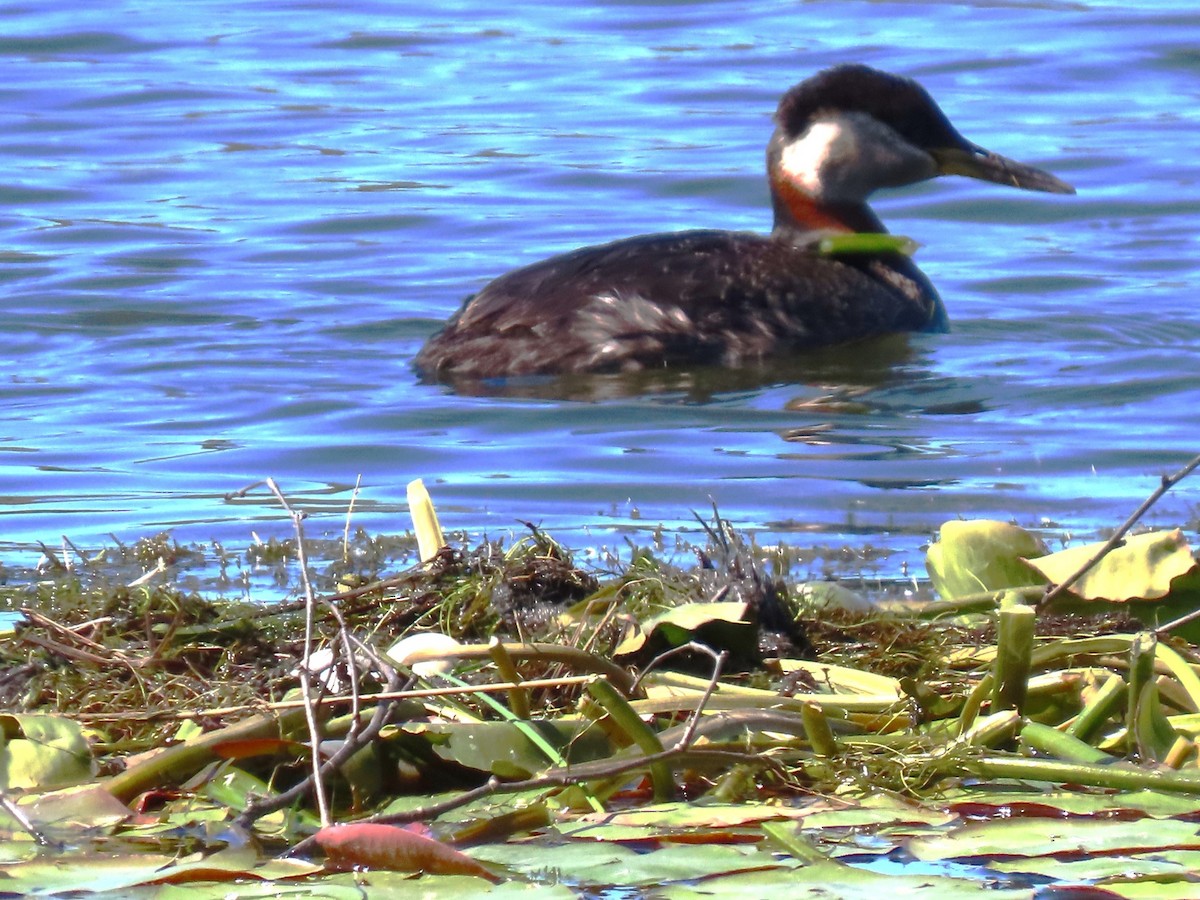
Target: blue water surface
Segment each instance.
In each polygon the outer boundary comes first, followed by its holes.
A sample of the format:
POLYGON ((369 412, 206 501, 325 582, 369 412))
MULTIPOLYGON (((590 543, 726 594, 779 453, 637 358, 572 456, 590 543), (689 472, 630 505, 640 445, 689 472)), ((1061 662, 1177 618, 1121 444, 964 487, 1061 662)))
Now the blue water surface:
MULTIPOLYGON (((1197 276, 1200 221, 1200 11, 1183 2, 625 2, 578 5, 360 2, 128 2, 0 5, 0 323, 0 560, 36 559, 36 541, 92 546, 172 529, 179 539, 237 541, 291 530, 268 491, 228 499, 229 492, 271 475, 321 529, 338 532, 356 479, 363 480, 354 522, 373 530, 406 530, 405 482, 424 476, 448 528, 497 536, 531 520, 577 548, 620 543, 625 532, 688 528, 712 501, 738 526, 797 544, 884 548, 888 572, 902 572, 944 519, 988 515, 1042 528, 1051 539, 1094 534, 1119 523, 1166 473, 1200 451, 1197 276), (923 244, 917 259, 944 295, 952 333, 916 336, 753 374, 690 372, 639 384, 596 378, 557 393, 540 384, 476 397, 417 382, 410 361, 423 339, 489 277, 561 250, 638 233, 697 227, 767 230, 771 223, 762 156, 780 92, 823 66, 853 60, 919 78, 969 139, 1072 181, 1076 198, 1028 193, 952 178, 880 196, 877 208, 891 229, 923 244)), ((1150 517, 1156 524, 1193 525, 1198 487, 1184 483, 1150 517)))

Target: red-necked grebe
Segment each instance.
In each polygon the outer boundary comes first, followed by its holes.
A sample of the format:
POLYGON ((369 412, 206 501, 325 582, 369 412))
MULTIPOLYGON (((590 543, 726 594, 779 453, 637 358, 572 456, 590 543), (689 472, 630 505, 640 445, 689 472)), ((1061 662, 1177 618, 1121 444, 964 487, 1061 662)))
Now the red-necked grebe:
POLYGON ((822 237, 887 231, 865 201, 876 189, 910 184, 951 173, 1036 191, 1073 194, 1075 189, 1048 173, 987 151, 962 138, 927 92, 914 81, 856 64, 827 69, 791 88, 780 100, 766 153, 775 224, 770 235, 714 230, 645 235, 569 252, 499 276, 474 295, 420 351, 414 364, 427 378, 480 379, 519 375, 638 370, 682 364, 743 365, 769 357, 896 332, 946 330, 946 315, 936 291, 906 254, 887 248, 855 252, 820 250, 822 237))

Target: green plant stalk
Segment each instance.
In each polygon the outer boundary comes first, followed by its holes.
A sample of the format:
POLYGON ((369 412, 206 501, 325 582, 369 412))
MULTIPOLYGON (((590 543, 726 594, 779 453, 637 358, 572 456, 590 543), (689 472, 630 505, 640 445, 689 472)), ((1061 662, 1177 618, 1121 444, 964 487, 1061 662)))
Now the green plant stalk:
POLYGON ((1025 704, 1031 667, 1036 612, 1032 607, 1022 604, 1014 604, 998 611, 997 644, 997 654, 994 667, 994 681, 991 699, 991 708, 994 713, 1012 709, 1022 713, 1025 704))
POLYGON ((1119 675, 1110 674, 1101 686, 1092 701, 1085 706, 1066 730, 1066 734, 1085 743, 1091 742, 1100 729, 1117 711, 1121 703, 1126 698, 1126 683, 1119 675))
MULTIPOLYGON (((488 645, 494 662, 502 677, 507 681, 515 685, 519 685, 522 679, 517 671, 512 659, 504 645, 498 638, 493 637, 488 645)), ((531 714, 528 691, 520 687, 515 687, 508 693, 510 707, 514 715, 520 719, 531 719, 531 714)))
POLYGON ((1195 742, 1187 736, 1179 735, 1164 758, 1163 764, 1169 768, 1177 770, 1182 768, 1191 757, 1195 754, 1196 748, 1195 742))
POLYGON ((1062 761, 1098 765, 1111 764, 1117 761, 1112 756, 1069 734, 1047 725, 1034 722, 1026 722, 1021 729, 1019 735, 1021 744, 1030 750, 1044 753, 1062 761))
POLYGON ((807 738, 815 754, 822 757, 832 758, 838 755, 837 743, 834 737, 832 730, 821 706, 815 703, 806 703, 801 709, 801 716, 807 738))
POLYGON ((997 608, 1005 595, 1013 595, 1026 602, 1037 600, 1045 593, 1045 585, 1036 585, 1016 588, 995 590, 963 595, 955 598, 931 601, 917 608, 914 614, 920 619, 933 619, 975 612, 989 612, 997 608))
POLYGON ((777 822, 764 822, 761 827, 763 832, 771 839, 780 845, 786 852, 806 865, 832 864, 836 866, 844 866, 821 853, 807 840, 798 831, 796 825, 777 822))
POLYGON ((1158 762, 1165 758, 1179 737, 1170 724, 1162 710, 1157 682, 1153 680, 1144 684, 1138 703, 1138 715, 1135 725, 1134 739, 1139 757, 1145 762, 1158 762))
POLYGON ((963 734, 974 725, 985 698, 991 695, 994 676, 990 671, 976 684, 966 699, 958 720, 958 734, 963 734))
POLYGON ((1128 677, 1128 701, 1126 713, 1126 729, 1129 753, 1137 750, 1138 721, 1142 713, 1142 701, 1157 703, 1157 692, 1151 694, 1142 690, 1155 679, 1156 636, 1150 632, 1141 632, 1133 638, 1130 648, 1130 667, 1128 677))
MULTIPOLYGON (((586 689, 604 708, 614 723, 624 731, 643 753, 647 756, 664 752, 664 748, 657 733, 644 722, 625 698, 604 679, 598 678, 587 684, 586 689)), ((650 766, 650 774, 656 800, 664 802, 673 798, 675 791, 674 777, 670 765, 663 760, 650 766)))
POLYGON ((1129 651, 1134 640, 1134 635, 1108 635, 1099 637, 1055 641, 1037 648, 1032 652, 1032 665, 1034 669, 1050 668, 1064 661, 1072 665, 1075 658, 1082 656, 1092 656, 1124 653, 1129 651))
MULTIPOLYGON (((106 790, 123 803, 127 803, 140 794, 152 789, 185 781, 217 758, 216 747, 228 742, 285 737, 290 738, 302 736, 305 724, 305 709, 297 707, 275 715, 256 716, 227 727, 206 733, 195 739, 164 749, 102 783, 106 790)), ((335 734, 331 723, 325 730, 326 737, 335 734)))
POLYGON ((1200 795, 1200 774, 1190 774, 1112 765, 1095 765, 1003 756, 978 758, 962 763, 965 769, 978 776, 988 778, 1010 778, 1031 781, 1078 784, 1122 791, 1149 789, 1157 791, 1200 795))
POLYGON ((893 692, 898 700, 902 694, 898 679, 852 668, 816 661, 791 659, 783 661, 782 669, 786 673, 804 671, 810 673, 815 680, 828 685, 835 690, 858 693, 866 695, 884 695, 893 692))
MULTIPOLYGON (((902 700, 897 694, 821 693, 798 693, 787 697, 774 691, 739 686, 722 683, 714 690, 705 707, 710 710, 722 710, 748 708, 779 708, 799 711, 808 702, 817 703, 828 712, 834 711, 871 714, 891 711, 901 705, 902 700)), ((708 680, 668 672, 656 672, 642 681, 649 697, 645 700, 633 701, 632 706, 640 714, 668 713, 691 707, 707 688, 708 680)))
POLYGON ((963 744, 976 747, 993 747, 1010 739, 1016 732, 1021 722, 1020 715, 1014 710, 1003 710, 978 719, 972 726, 946 745, 943 752, 952 750, 963 744))

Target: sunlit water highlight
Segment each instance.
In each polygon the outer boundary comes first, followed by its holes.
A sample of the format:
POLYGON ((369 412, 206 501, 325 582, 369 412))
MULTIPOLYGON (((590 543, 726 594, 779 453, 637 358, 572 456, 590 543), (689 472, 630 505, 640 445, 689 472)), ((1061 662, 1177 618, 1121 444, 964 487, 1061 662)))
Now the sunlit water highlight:
MULTIPOLYGON (((987 515, 1045 527, 1050 536, 1090 534, 1119 522, 1158 481, 1197 451, 1197 275, 1200 13, 1187 3, 934 2, 652 3, 406 6, 388 3, 159 4, 137 0, 88 8, 39 4, 0 7, 4 126, 0 131, 0 276, 6 353, 0 412, 0 520, 7 561, 64 533, 83 546, 173 529, 181 539, 238 541, 291 528, 265 490, 231 500, 226 494, 269 474, 335 533, 359 475, 364 483, 354 521, 373 530, 405 530, 404 483, 425 476, 447 527, 495 535, 532 520, 575 547, 619 543, 621 533, 685 527, 714 500, 737 525, 801 544, 876 545, 891 551, 884 569, 900 573, 943 519, 987 515), (917 258, 944 296, 955 329, 754 373, 704 372, 643 382, 601 379, 573 385, 568 399, 535 384, 502 396, 464 396, 416 382, 409 364, 421 340, 489 277, 553 252, 642 232, 694 227, 769 228, 762 156, 777 95, 815 69, 854 60, 918 77, 970 139, 1074 182, 1077 198, 1041 196, 951 178, 879 199, 888 226, 924 244, 917 258)), ((1186 485, 1163 503, 1156 522, 1191 522, 1198 488, 1186 485)))

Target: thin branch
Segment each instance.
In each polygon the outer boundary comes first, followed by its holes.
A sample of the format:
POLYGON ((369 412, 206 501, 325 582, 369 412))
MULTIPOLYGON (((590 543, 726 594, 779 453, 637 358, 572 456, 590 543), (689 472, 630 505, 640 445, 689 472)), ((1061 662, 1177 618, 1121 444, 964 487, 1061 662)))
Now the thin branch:
MULTIPOLYGON (((740 763, 767 767, 775 765, 774 761, 761 755, 721 750, 696 749, 678 750, 673 747, 659 753, 614 761, 608 760, 582 764, 521 781, 501 782, 493 776, 482 785, 443 801, 404 812, 366 817, 358 822, 396 825, 429 820, 492 795, 523 792, 545 788, 565 787, 590 781, 604 780, 643 769, 660 762, 674 762, 693 765, 708 762, 728 765, 740 763)), ((310 836, 288 850, 287 856, 302 855, 313 848, 315 841, 310 836)))
MULTIPOLYGON (((297 537, 297 554, 305 600, 305 624, 302 661, 299 667, 299 677, 301 692, 305 700, 305 713, 310 737, 311 749, 312 778, 321 824, 326 827, 331 821, 324 784, 321 778, 321 733, 317 715, 317 701, 313 699, 311 659, 314 646, 314 636, 316 597, 309 577, 303 528, 304 513, 294 511, 273 478, 267 478, 266 483, 291 518, 297 537)), ((353 656, 349 663, 353 666, 353 656)))
POLYGON ((351 522, 355 504, 360 492, 362 477, 360 473, 357 477, 347 509, 346 516, 346 522, 343 537, 343 563, 348 565, 350 558, 350 546, 349 548, 351 522))
POLYGON ((64 848, 60 843, 50 840, 28 817, 18 804, 12 801, 5 792, 0 792, 0 808, 9 814, 33 839, 39 845, 43 847, 55 848, 61 852, 64 848))
POLYGON ((709 653, 714 655, 714 662, 713 671, 708 684, 675 747, 676 750, 683 750, 691 744, 704 711, 712 695, 717 688, 720 676, 729 656, 729 652, 725 649, 716 654, 709 648, 705 647, 709 653))
POLYGON ((1070 576, 1045 593, 1037 605, 1045 606, 1065 592, 1076 582, 1112 551, 1123 544, 1124 535, 1135 525, 1150 508, 1176 484, 1200 466, 1200 455, 1198 455, 1171 476, 1162 476, 1161 483, 1119 528, 1091 559, 1070 576))

